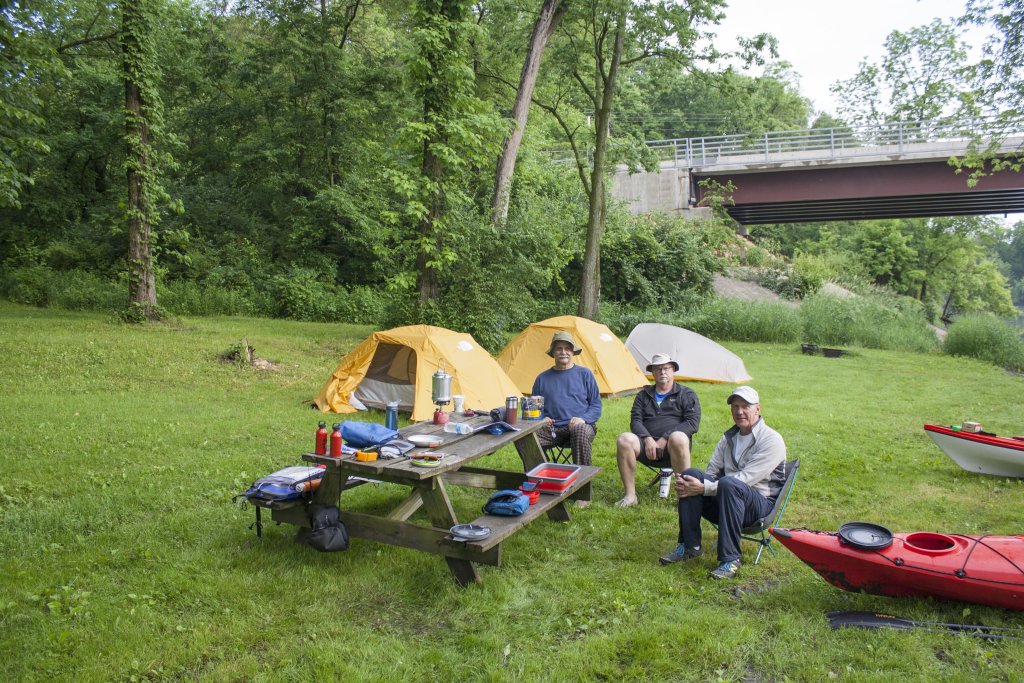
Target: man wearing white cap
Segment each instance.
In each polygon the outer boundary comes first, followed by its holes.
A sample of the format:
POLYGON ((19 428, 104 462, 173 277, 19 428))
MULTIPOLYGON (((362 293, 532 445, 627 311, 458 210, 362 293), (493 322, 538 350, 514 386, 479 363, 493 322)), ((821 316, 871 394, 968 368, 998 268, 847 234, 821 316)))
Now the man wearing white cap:
POLYGON ((690 467, 690 450, 692 437, 698 431, 701 415, 698 397, 691 389, 675 382, 675 375, 680 366, 667 354, 655 353, 646 369, 655 379, 654 385, 642 388, 635 398, 630 417, 630 431, 622 433, 617 438, 617 463, 624 488, 624 497, 615 504, 620 507, 635 506, 638 501, 635 488, 635 474, 638 461, 660 468, 670 468, 677 474, 690 467))
POLYGON ((671 564, 701 556, 701 517, 718 525, 718 567, 711 572, 712 577, 720 579, 735 578, 741 563, 740 541, 742 529, 769 513, 785 480, 786 446, 780 434, 766 425, 761 417, 758 392, 749 386, 739 386, 727 398, 735 426, 726 431, 716 447, 705 472, 695 468, 688 469, 676 477, 676 490, 678 494, 679 535, 677 548, 659 559, 662 564, 671 564))

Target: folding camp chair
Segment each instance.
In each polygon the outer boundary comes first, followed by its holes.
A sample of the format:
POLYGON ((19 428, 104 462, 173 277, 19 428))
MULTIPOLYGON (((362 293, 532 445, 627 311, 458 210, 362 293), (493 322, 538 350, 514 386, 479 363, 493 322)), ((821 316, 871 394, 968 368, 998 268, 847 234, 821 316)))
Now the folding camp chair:
POLYGON ((786 476, 783 486, 776 498, 774 506, 768 514, 742 530, 741 538, 758 543, 759 547, 754 564, 758 563, 762 553, 766 548, 774 556, 775 552, 771 545, 771 536, 765 532, 778 524, 783 514, 794 483, 800 463, 798 459, 786 463, 786 476))
POLYGON ((573 462, 571 446, 567 443, 563 445, 553 445, 544 447, 543 450, 545 458, 548 462, 572 464, 573 462))

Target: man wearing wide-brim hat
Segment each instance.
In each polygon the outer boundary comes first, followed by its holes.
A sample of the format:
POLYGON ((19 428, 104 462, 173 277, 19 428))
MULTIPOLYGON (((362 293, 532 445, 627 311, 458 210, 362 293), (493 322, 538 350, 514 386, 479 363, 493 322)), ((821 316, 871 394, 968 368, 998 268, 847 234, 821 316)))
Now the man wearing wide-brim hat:
POLYGON ((630 431, 621 433, 617 439, 617 464, 624 488, 624 497, 615 504, 620 507, 631 507, 639 503, 635 488, 635 477, 638 461, 659 468, 671 468, 674 473, 681 473, 690 466, 690 449, 693 436, 699 429, 701 414, 699 399, 694 391, 674 381, 679 364, 667 354, 655 353, 646 369, 654 378, 655 384, 641 389, 634 400, 630 416, 630 431))
POLYGON ((537 435, 542 447, 570 444, 575 464, 590 465, 592 460, 592 443, 596 434, 596 424, 601 415, 602 407, 600 393, 596 379, 590 370, 575 363, 575 358, 583 351, 568 331, 558 331, 553 336, 547 353, 554 359, 554 366, 539 374, 533 385, 532 394, 544 397, 544 410, 551 428, 538 430, 537 435))

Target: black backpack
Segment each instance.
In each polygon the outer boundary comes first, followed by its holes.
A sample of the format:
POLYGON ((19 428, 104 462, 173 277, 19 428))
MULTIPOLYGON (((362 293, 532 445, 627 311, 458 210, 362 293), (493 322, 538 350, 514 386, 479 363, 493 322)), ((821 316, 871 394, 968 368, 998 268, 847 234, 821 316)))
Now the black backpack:
POLYGON ((333 505, 312 505, 310 509, 310 529, 303 528, 299 530, 297 540, 322 552, 329 552, 342 551, 348 548, 349 535, 345 526, 340 519, 340 512, 338 507, 333 505))

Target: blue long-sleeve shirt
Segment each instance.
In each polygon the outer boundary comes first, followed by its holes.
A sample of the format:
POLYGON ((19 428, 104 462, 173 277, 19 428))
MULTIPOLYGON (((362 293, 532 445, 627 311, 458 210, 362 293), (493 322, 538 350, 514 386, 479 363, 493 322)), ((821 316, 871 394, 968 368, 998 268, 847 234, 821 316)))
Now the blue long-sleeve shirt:
POLYGON ((595 377, 589 369, 578 365, 562 371, 551 368, 539 374, 534 383, 531 395, 543 396, 545 400, 544 406, 545 414, 553 419, 556 427, 566 427, 571 417, 581 417, 586 423, 595 424, 601 416, 602 406, 600 394, 595 377))

